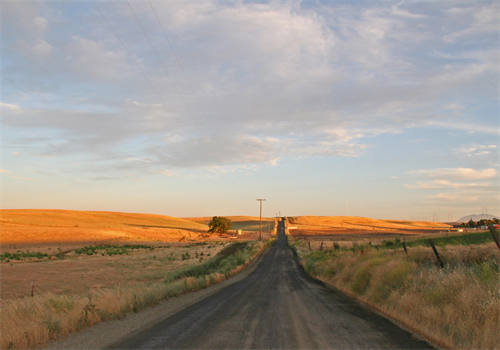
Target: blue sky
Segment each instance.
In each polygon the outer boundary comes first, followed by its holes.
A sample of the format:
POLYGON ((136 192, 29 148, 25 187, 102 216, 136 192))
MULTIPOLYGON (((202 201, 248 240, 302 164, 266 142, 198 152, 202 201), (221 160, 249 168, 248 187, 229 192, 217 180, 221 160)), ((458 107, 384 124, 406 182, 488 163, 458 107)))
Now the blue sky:
POLYGON ((499 178, 500 6, 492 1, 170 1, 148 0, 92 1, 6 1, 1 2, 1 89, 0 102, 2 146, 0 172, 2 208, 55 208, 151 212, 177 216, 258 214, 256 198, 266 197, 265 214, 357 215, 370 217, 451 220, 470 213, 500 214, 499 178))

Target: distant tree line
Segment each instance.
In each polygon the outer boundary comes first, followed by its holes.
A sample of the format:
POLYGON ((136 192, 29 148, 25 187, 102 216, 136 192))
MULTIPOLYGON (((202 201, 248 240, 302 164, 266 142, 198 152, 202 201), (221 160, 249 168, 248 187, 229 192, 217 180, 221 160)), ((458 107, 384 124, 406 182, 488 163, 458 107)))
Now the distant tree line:
POLYGON ((500 224, 500 219, 496 218, 492 219, 482 219, 476 222, 475 223, 472 219, 467 222, 462 223, 458 225, 457 226, 457 227, 470 228, 475 228, 483 226, 487 226, 488 227, 495 224, 500 224))

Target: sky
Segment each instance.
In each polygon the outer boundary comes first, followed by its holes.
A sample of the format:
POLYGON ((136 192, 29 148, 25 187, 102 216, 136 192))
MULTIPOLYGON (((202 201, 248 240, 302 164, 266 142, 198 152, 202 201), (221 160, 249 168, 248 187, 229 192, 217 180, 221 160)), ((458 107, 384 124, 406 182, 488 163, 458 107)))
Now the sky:
POLYGON ((129 0, 101 1, 46 1, 4 0, 0 3, 1 17, 0 166, 1 208, 50 208, 158 213, 172 216, 259 215, 257 198, 265 198, 264 215, 350 215, 382 218, 451 221, 472 213, 500 214, 500 125, 500 3, 493 1, 313 1, 191 1, 129 0))

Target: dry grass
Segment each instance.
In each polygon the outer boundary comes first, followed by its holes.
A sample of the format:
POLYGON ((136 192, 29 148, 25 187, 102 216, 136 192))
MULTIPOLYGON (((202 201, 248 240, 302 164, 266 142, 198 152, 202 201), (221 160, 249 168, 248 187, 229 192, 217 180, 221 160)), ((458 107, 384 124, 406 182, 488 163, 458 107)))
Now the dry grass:
MULTIPOLYGON (((176 268, 169 270, 168 266, 163 270, 159 268, 154 272, 146 273, 142 277, 136 273, 134 282, 129 280, 117 285, 110 281, 103 282, 105 285, 89 289, 84 293, 79 293, 75 290, 57 294, 50 291, 31 297, 3 300, 1 304, 0 315, 0 348, 4 349, 9 348, 21 349, 30 348, 38 348, 51 340, 60 338, 67 334, 102 321, 124 317, 127 312, 136 312, 145 307, 156 304, 162 300, 190 291, 194 291, 219 282, 240 271, 261 252, 266 244, 259 242, 254 242, 246 251, 236 251, 238 260, 228 254, 231 264, 224 263, 225 268, 231 269, 226 271, 216 271, 196 277, 181 277, 172 280, 172 272, 177 270, 188 271, 188 266, 194 266, 194 261, 187 265, 178 266, 172 261, 176 268)), ((134 262, 125 261, 131 257, 109 260, 120 265, 120 275, 134 276, 134 262)), ((143 263, 157 261, 151 257, 138 254, 135 263, 139 263, 141 258, 143 263)), ((82 265, 82 277, 85 278, 85 272, 90 272, 82 265)), ((87 262, 94 258, 101 259, 98 257, 87 257, 87 262)), ((170 262, 167 258, 160 266, 170 262)), ((72 279, 71 284, 80 283, 72 279)), ((102 279, 110 277, 107 273, 102 279)), ((135 266, 135 270, 142 271, 135 266)))
POLYGON ((361 217, 343 216, 298 216, 287 218, 290 225, 296 229, 290 229, 290 234, 295 235, 318 235, 341 234, 351 232, 388 232, 409 233, 413 231, 438 230, 447 230, 451 228, 449 225, 435 222, 410 221, 392 220, 384 220, 361 217))
POLYGON ((0 264, 0 294, 1 300, 20 298, 31 295, 32 283, 35 287, 34 291, 36 295, 46 293, 76 295, 84 295, 95 289, 108 288, 119 285, 132 285, 144 282, 154 282, 162 279, 171 271, 207 260, 216 255, 227 243, 219 242, 208 242, 200 244, 172 244, 162 247, 157 247, 153 250, 145 249, 131 250, 128 255, 102 256, 98 254, 92 256, 69 254, 62 260, 52 260, 40 262, 21 261, 0 264))
POLYGON ((204 224, 182 219, 161 215, 109 212, 78 211, 68 210, 0 210, 0 243, 3 250, 10 249, 24 248, 39 245, 63 246, 102 242, 163 242, 198 240, 205 238, 208 227, 204 224))
POLYGON ((472 246, 458 246, 439 248, 446 266, 443 270, 436 266, 435 259, 431 250, 425 247, 411 248, 409 258, 400 250, 365 250, 364 253, 338 250, 309 251, 306 244, 302 242, 296 247, 306 270, 313 275, 333 285, 337 288, 367 303, 444 347, 458 349, 496 349, 500 343, 500 292, 498 288, 500 259, 497 248, 494 243, 472 246))

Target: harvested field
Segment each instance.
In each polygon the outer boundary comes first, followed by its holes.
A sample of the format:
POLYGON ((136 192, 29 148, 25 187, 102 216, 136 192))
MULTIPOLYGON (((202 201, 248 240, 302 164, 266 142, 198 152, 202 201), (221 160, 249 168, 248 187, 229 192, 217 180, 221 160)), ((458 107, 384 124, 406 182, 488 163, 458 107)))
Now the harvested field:
POLYGON ((50 293, 54 294, 79 295, 87 295, 91 290, 123 286, 131 286, 138 283, 159 281, 166 278, 170 272, 186 266, 200 263, 209 259, 217 254, 228 243, 220 242, 209 242, 200 244, 176 244, 148 249, 135 249, 123 255, 104 255, 103 251, 99 251, 94 255, 67 253, 62 260, 50 260, 38 262, 12 261, 0 264, 1 282, 0 294, 1 300, 20 298, 30 296, 32 292, 36 295, 50 293))
POLYGON ((2 251, 12 251, 29 248, 38 250, 58 247, 62 249, 71 249, 81 245, 123 242, 167 242, 192 241, 210 238, 206 234, 208 227, 202 223, 161 215, 128 213, 62 210, 0 210, 0 243, 2 251))
POLYGON ((348 216, 296 216, 294 217, 288 217, 289 227, 290 234, 294 236, 322 235, 326 236, 329 235, 362 234, 373 233, 389 235, 394 234, 412 234, 424 232, 434 232, 451 230, 451 226, 446 224, 435 222, 411 221, 389 220, 385 220, 348 216))

